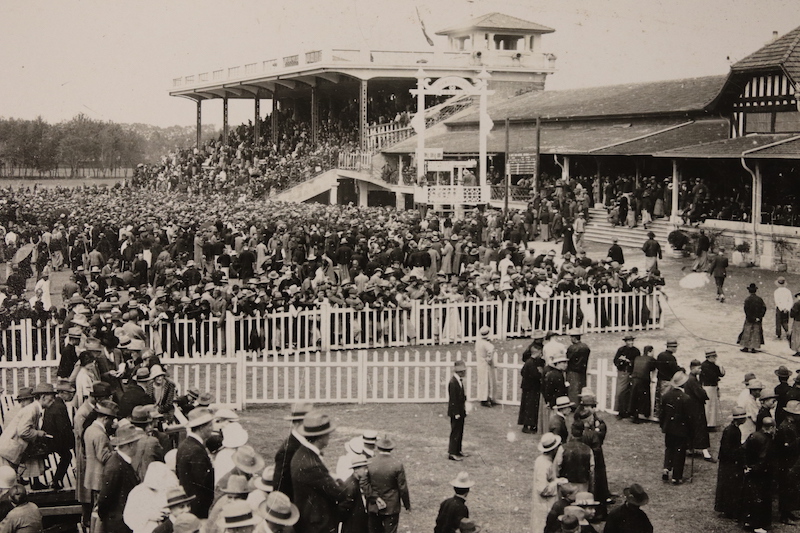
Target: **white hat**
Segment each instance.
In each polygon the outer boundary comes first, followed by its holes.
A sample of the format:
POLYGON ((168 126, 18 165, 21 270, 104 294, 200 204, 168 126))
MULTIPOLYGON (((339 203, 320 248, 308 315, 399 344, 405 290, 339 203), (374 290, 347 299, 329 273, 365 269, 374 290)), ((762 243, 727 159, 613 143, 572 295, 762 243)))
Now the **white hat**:
POLYGON ((232 422, 222 428, 223 441, 221 445, 225 448, 235 449, 248 443, 248 432, 237 422, 232 422))

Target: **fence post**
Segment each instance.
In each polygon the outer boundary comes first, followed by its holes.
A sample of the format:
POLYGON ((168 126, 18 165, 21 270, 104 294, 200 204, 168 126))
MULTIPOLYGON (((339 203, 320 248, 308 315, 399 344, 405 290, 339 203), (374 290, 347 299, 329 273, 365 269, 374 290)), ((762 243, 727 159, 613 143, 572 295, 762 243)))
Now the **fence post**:
POLYGON ((357 371, 358 379, 358 404, 366 404, 367 392, 367 382, 368 378, 367 373, 368 372, 367 365, 367 350, 356 350, 356 355, 358 363, 357 371))
POLYGON ((509 310, 514 301, 510 299, 505 301, 499 300, 498 303, 499 307, 498 318, 500 332, 499 333, 499 339, 503 340, 507 339, 507 332, 511 330, 511 325, 508 321, 513 320, 513 311, 509 310))
POLYGON ((319 316, 320 324, 319 328, 321 339, 319 350, 322 351, 329 350, 330 346, 331 330, 331 317, 330 306, 327 302, 323 302, 320 307, 319 312, 319 316))
POLYGON ((243 345, 241 350, 236 351, 236 336, 235 321, 238 319, 230 312, 226 312, 225 319, 225 330, 224 328, 226 350, 224 356, 229 360, 233 359, 235 367, 236 399, 235 405, 240 410, 245 408, 246 404, 245 398, 246 394, 245 368, 246 356, 246 351, 243 345))

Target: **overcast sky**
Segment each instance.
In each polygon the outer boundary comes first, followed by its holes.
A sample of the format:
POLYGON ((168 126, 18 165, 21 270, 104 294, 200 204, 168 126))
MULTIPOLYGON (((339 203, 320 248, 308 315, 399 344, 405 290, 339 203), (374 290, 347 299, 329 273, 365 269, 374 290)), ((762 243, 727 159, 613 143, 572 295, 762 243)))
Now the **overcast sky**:
MULTIPOLYGON (((557 55, 557 72, 547 79, 547 90, 727 73, 730 62, 743 58, 769 40, 774 29, 782 35, 800 24, 798 0, 427 0, 69 0, 1 0, 0 5, 0 117, 34 118, 39 114, 51 123, 66 120, 81 112, 93 118, 121 122, 143 122, 162 126, 194 124, 194 102, 167 96, 171 78, 292 54, 326 46, 369 47, 376 49, 427 49, 415 12, 417 6, 430 33, 478 15, 497 11, 556 28, 556 33, 543 36, 543 49, 557 55)), ((233 125, 252 117, 252 104, 230 103, 230 120, 233 125)), ((204 122, 221 124, 221 104, 214 102, 203 105, 204 122)))

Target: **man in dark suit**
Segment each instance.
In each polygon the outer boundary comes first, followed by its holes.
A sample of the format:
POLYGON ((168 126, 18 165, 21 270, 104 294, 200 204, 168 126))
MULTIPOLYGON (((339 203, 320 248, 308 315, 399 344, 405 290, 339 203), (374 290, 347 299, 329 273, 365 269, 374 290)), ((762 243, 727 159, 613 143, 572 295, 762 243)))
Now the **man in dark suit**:
POLYGON ((773 463, 774 445, 773 440, 776 430, 774 419, 768 417, 763 420, 761 429, 750 435, 744 443, 744 485, 743 489, 744 517, 744 527, 749 530, 770 530, 772 523, 772 499, 773 463))
POLYGON ((176 463, 176 472, 179 481, 188 495, 195 498, 191 504, 191 513, 201 519, 207 519, 209 510, 213 502, 215 485, 213 466, 204 442, 212 435, 214 415, 206 408, 195 408, 189 413, 187 425, 187 437, 182 441, 177 450, 176 463))
POLYGON ((448 385, 448 416, 451 421, 451 428, 448 451, 449 459, 455 461, 461 461, 467 455, 462 452, 462 444, 464 428, 464 423, 466 416, 466 393, 464 387, 463 378, 466 374, 466 366, 463 360, 456 360, 454 368, 454 373, 448 385))
POLYGON ((434 533, 457 533, 462 518, 469 518, 469 512, 466 502, 469 492, 474 483, 469 477, 468 472, 460 472, 455 479, 450 482, 455 492, 454 496, 445 500, 441 503, 434 530, 434 533))
POLYGON ((378 440, 376 447, 378 452, 373 459, 369 467, 369 478, 374 495, 384 501, 385 505, 380 508, 377 504, 369 506, 369 524, 371 533, 396 533, 398 528, 401 501, 407 511, 411 511, 410 497, 403 464, 390 454, 395 446, 394 442, 386 436, 378 440))
POLYGON ((120 418, 126 418, 131 416, 134 407, 153 404, 154 400, 149 396, 143 387, 150 379, 150 371, 148 367, 141 367, 136 370, 135 378, 125 386, 124 391, 119 404, 119 414, 120 418))
POLYGON ((338 506, 345 498, 345 487, 341 482, 333 478, 321 458, 321 453, 328 445, 331 433, 335 430, 328 416, 317 411, 312 411, 306 415, 298 432, 302 437, 301 446, 293 456, 291 464, 291 473, 295 502, 301 514, 295 528, 296 533, 336 533, 339 524, 338 513, 338 506))
POLYGON ((190 502, 195 498, 192 496, 188 496, 182 487, 178 486, 169 490, 166 495, 167 499, 166 506, 169 511, 169 515, 153 531, 153 533, 173 533, 174 527, 180 517, 185 514, 190 514, 190 502))
POLYGON ((70 329, 66 338, 66 343, 61 347, 59 364, 57 372, 57 377, 66 379, 70 377, 74 371, 75 365, 78 361, 78 355, 75 347, 81 342, 81 329, 77 327, 70 329))
POLYGON ((724 291, 724 284, 727 274, 727 268, 729 265, 729 261, 725 255, 725 248, 719 248, 715 256, 711 260, 708 271, 714 278, 716 286, 716 300, 722 302, 725 300, 724 291))
POLYGON ((345 498, 339 505, 342 521, 341 533, 369 533, 369 528, 367 506, 368 496, 366 492, 368 480, 368 458, 364 455, 360 455, 350 464, 354 472, 344 481, 345 493, 345 498))
POLYGON ((661 480, 670 481, 671 473, 671 484, 678 485, 683 483, 683 473, 687 448, 692 436, 692 424, 691 415, 692 411, 691 400, 688 395, 682 390, 688 379, 686 373, 682 371, 677 371, 672 378, 671 383, 673 388, 662 397, 661 413, 660 420, 662 430, 665 435, 665 449, 664 468, 661 480))
POLYGON ((301 426, 305 415, 313 409, 313 404, 303 403, 298 403, 293 405, 291 414, 283 418, 292 422, 292 428, 289 436, 281 445, 275 455, 275 468, 273 484, 275 491, 281 492, 289 497, 293 501, 294 499, 291 475, 291 462, 294 455, 301 446, 298 431, 301 426))
POLYGON ((117 430, 116 436, 111 439, 111 444, 116 447, 116 452, 109 458, 104 467, 102 488, 99 493, 96 507, 99 518, 102 522, 104 531, 119 533, 130 533, 131 529, 126 525, 123 519, 123 514, 129 493, 140 481, 131 464, 131 456, 135 453, 138 442, 145 433, 134 426, 128 425, 117 430))
POLYGON ((69 410, 75 410, 71 402, 75 393, 75 388, 73 384, 67 381, 57 383, 56 388, 57 394, 52 404, 45 409, 42 425, 42 430, 54 437, 50 440, 51 451, 59 456, 59 461, 51 483, 51 489, 60 490, 63 486, 62 480, 66 474, 72 459, 72 450, 75 445, 72 417, 69 410))

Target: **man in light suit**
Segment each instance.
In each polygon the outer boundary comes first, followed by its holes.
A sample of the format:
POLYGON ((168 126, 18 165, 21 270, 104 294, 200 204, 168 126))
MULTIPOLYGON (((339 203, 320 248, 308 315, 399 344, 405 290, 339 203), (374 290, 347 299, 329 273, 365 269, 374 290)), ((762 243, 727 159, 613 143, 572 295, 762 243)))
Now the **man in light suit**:
POLYGON ((410 497, 403 464, 390 454, 395 446, 394 442, 387 436, 378 440, 376 447, 378 452, 369 465, 369 479, 374 495, 384 501, 385 505, 382 509, 376 504, 369 503, 369 528, 371 533, 396 533, 398 528, 401 501, 407 511, 411 511, 410 497))
POLYGON ((97 512, 105 531, 109 533, 132 533, 131 529, 126 525, 123 519, 123 514, 129 493, 140 481, 131 463, 131 458, 135 453, 139 441, 144 435, 144 431, 132 425, 126 425, 118 429, 115 436, 111 440, 111 445, 116 447, 116 453, 112 454, 104 466, 102 480, 102 486, 97 499, 97 512))
POLYGON ((302 437, 301 446, 293 456, 291 466, 291 475, 295 502, 301 514, 295 528, 296 533, 336 533, 339 525, 338 506, 346 497, 345 485, 333 478, 321 458, 321 452, 329 443, 330 435, 335 429, 328 416, 317 411, 312 411, 304 417, 303 424, 297 433, 302 437))
POLYGON ((204 442, 212 435, 214 417, 210 410, 202 407, 198 407, 189 412, 187 424, 187 437, 182 441, 177 450, 176 463, 176 474, 187 495, 195 497, 191 504, 191 512, 202 520, 208 518, 209 511, 214 499, 214 489, 215 485, 213 465, 204 442))
MULTIPOLYGON (((95 406, 96 419, 86 428, 83 437, 86 460, 86 467, 83 482, 85 489, 91 491, 92 507, 95 508, 98 496, 103 486, 103 474, 104 466, 113 454, 108 434, 114 421, 117 417, 118 409, 117 404, 110 400, 103 400, 95 406)), ((92 522, 91 528, 94 532, 99 525, 92 522)))
POLYGON ((20 389, 16 399, 20 403, 21 407, 14 416, 5 426, 5 430, 0 436, 0 463, 10 466, 16 471, 19 466, 22 456, 28 445, 28 441, 22 436, 23 431, 30 434, 30 428, 38 428, 38 421, 32 388, 26 387, 20 389))
POLYGON ((448 416, 451 421, 451 428, 448 451, 449 459, 455 461, 462 461, 467 455, 462 452, 462 444, 464 427, 464 423, 466 415, 466 394, 463 379, 466 374, 466 366, 463 360, 456 360, 454 367, 454 373, 448 385, 448 416))
POLYGON ((73 421, 73 425, 75 448, 75 471, 76 479, 75 486, 76 498, 83 506, 82 519, 84 530, 88 530, 90 526, 90 519, 93 503, 91 490, 84 485, 86 470, 86 458, 84 442, 84 431, 88 421, 89 425, 96 419, 97 415, 95 408, 98 403, 110 399, 112 395, 110 386, 102 382, 93 383, 93 386, 90 397, 80 405, 75 414, 73 421))
POLYGON ((149 464, 155 461, 164 462, 164 450, 157 437, 152 434, 154 430, 154 419, 148 406, 137 406, 133 408, 132 413, 129 419, 132 425, 141 429, 145 434, 136 447, 136 451, 132 456, 132 465, 139 479, 143 480, 147 471, 149 464))

